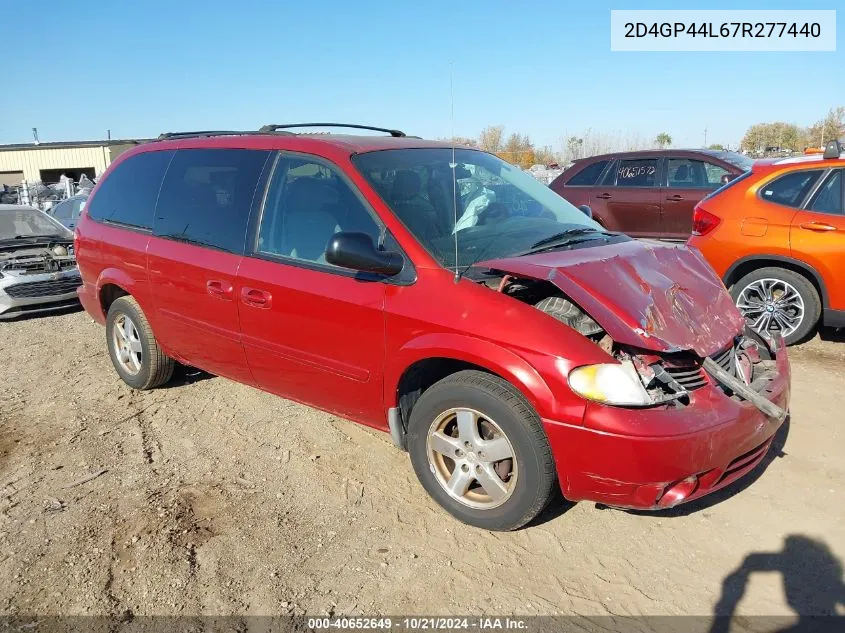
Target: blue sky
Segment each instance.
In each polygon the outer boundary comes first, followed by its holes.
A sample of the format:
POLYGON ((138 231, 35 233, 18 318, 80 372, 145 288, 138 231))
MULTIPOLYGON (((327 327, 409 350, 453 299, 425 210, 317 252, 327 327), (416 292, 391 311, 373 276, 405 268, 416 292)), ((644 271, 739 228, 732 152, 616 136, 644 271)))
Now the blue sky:
MULTIPOLYGON (((397 127, 428 138, 450 135, 449 71, 454 66, 455 134, 474 137, 486 125, 500 124, 559 150, 561 136, 591 130, 650 138, 662 131, 670 132, 676 146, 699 146, 707 125, 709 142, 737 143, 750 123, 779 119, 803 125, 819 120, 832 106, 845 105, 843 14, 839 11, 837 53, 622 53, 609 51, 610 8, 677 9, 677 2, 541 1, 528 3, 494 0, 359 1, 321 0, 294 3, 287 0, 90 2, 82 6, 46 0, 38 3, 11 2, 2 7, 3 39, 7 73, 0 96, 0 143, 31 142, 31 127, 37 127, 42 141, 103 138, 109 128, 113 138, 154 136, 163 131, 214 128, 253 128, 265 123, 330 120, 397 127)), ((835 8, 839 1, 779 1, 711 4, 710 0, 690 8, 835 8)))

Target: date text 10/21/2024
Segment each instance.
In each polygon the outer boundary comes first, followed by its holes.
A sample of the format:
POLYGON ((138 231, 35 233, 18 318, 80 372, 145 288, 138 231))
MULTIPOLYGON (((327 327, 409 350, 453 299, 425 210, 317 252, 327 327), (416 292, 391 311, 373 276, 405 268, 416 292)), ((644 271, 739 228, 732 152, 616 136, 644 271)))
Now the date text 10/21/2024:
POLYGON ((510 630, 519 631, 528 629, 528 624, 525 619, 508 617, 434 617, 417 616, 396 618, 382 617, 339 617, 307 618, 307 627, 311 630, 317 631, 324 630, 387 630, 408 631, 431 630, 437 631, 478 630, 510 630))

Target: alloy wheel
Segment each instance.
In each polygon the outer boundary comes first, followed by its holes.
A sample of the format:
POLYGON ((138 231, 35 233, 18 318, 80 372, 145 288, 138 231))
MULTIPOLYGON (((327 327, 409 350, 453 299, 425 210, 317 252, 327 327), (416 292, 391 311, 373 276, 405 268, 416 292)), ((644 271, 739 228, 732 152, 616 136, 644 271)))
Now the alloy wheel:
POLYGON ((805 312, 804 301, 797 289, 788 282, 772 278, 764 278, 752 282, 742 289, 736 301, 736 305, 751 327, 760 332, 779 331, 783 337, 787 337, 799 328, 804 318, 805 312))
POLYGON ((469 507, 486 510, 500 506, 509 499, 515 488, 518 475, 514 449, 510 441, 500 427, 490 418, 475 410, 466 408, 455 408, 444 412, 435 419, 428 432, 426 448, 430 468, 439 483, 450 497, 469 507))
POLYGON ((112 331, 112 340, 116 356, 121 366, 128 374, 135 376, 140 372, 143 360, 143 350, 137 327, 130 317, 125 314, 121 314, 115 319, 112 331))

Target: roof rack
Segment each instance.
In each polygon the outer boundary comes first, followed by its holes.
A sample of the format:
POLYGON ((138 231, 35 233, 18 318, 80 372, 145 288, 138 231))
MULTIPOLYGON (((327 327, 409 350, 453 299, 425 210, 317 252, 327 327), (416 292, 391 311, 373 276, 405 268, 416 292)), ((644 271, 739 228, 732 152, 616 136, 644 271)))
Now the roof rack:
POLYGON ((838 140, 831 140, 825 145, 823 153, 823 159, 835 159, 840 158, 843 152, 845 152, 845 146, 838 140))
MULTIPOLYGON (((224 136, 236 136, 262 134, 269 134, 272 132, 245 130, 238 131, 226 130, 207 130, 205 131, 175 132, 169 132, 160 134, 156 140, 168 140, 203 137, 224 136)), ((283 131, 276 134, 292 134, 283 131)))
POLYGON ((241 135, 246 134, 249 132, 239 131, 213 130, 206 130, 202 131, 178 132, 168 132, 160 134, 157 138, 157 140, 162 140, 186 138, 197 137, 204 137, 230 135, 241 135))
POLYGON ((265 125, 259 129, 259 133, 270 133, 291 128, 316 127, 333 127, 357 129, 376 131, 386 133, 393 137, 406 137, 405 133, 399 130, 377 127, 355 124, 331 123, 300 123, 298 124, 285 124, 279 125, 275 124, 265 125))

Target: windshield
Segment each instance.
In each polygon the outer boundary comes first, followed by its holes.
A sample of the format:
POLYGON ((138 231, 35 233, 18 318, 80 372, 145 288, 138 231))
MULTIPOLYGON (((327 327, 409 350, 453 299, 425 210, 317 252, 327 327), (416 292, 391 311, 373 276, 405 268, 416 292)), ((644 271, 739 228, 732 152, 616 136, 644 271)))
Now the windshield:
POLYGON ((731 164, 742 170, 750 170, 754 162, 754 160, 744 155, 737 152, 727 151, 714 151, 709 153, 714 157, 731 164))
POLYGON ((28 207, 13 208, 0 208, 0 241, 21 238, 42 237, 54 237, 64 239, 71 239, 72 235, 69 231, 42 212, 28 207))
POLYGON ((457 237, 457 266, 465 267, 479 261, 523 254, 537 244, 567 231, 582 233, 602 231, 601 227, 581 211, 525 172, 488 153, 465 149, 455 149, 454 180, 451 148, 385 150, 359 154, 352 159, 355 165, 394 213, 427 250, 445 267, 455 267, 455 241, 457 237))

